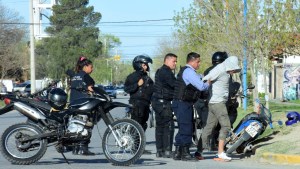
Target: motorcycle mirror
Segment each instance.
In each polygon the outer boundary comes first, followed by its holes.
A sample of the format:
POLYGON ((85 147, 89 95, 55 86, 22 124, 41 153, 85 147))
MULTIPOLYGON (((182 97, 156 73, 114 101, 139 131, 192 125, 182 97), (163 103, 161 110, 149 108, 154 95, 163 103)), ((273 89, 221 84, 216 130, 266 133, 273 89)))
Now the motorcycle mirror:
POLYGON ((277 122, 279 126, 282 126, 283 124, 284 123, 280 120, 277 121, 277 122))

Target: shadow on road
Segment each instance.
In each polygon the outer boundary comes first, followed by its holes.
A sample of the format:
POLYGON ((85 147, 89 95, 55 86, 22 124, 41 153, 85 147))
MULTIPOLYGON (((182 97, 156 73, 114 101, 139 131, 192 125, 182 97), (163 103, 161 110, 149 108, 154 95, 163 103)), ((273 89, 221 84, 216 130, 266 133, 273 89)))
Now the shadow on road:
POLYGON ((166 161, 151 159, 142 158, 140 159, 133 165, 131 166, 155 166, 162 165, 166 165, 167 163, 166 161))
POLYGON ((156 143, 156 141, 150 141, 146 142, 146 145, 151 145, 151 144, 155 145, 156 143))
MULTIPOLYGON (((147 158, 141 158, 134 164, 130 165, 130 167, 143 166, 151 166, 166 165, 167 163, 166 161, 158 160, 147 158)), ((106 159, 68 159, 70 165, 83 164, 81 163, 90 164, 97 163, 101 164, 105 163, 109 163, 110 162, 106 159)), ((54 158, 51 160, 41 161, 37 163, 31 165, 53 165, 66 163, 66 161, 62 158, 54 158)))
MULTIPOLYGON (((77 159, 67 158, 67 159, 72 166, 72 164, 89 163, 108 163, 110 162, 106 159, 77 159)), ((32 165, 53 165, 58 164, 67 163, 63 157, 61 158, 53 158, 52 160, 42 161, 39 162, 32 165)))

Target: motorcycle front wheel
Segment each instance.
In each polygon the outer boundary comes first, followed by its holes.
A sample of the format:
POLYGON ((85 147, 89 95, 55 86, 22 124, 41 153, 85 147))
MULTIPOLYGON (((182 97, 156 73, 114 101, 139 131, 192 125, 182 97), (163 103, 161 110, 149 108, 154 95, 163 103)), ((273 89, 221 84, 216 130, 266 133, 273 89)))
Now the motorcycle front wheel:
POLYGON ((20 140, 36 135, 42 134, 44 132, 36 125, 35 125, 28 123, 19 123, 21 124, 17 124, 13 125, 6 129, 2 135, 0 142, 0 149, 3 156, 9 161, 13 164, 22 165, 28 165, 34 163, 43 157, 47 149, 47 140, 45 139, 39 139, 23 142, 20 140))
POLYGON ((244 132, 236 142, 229 147, 226 151, 227 154, 231 154, 233 152, 246 141, 247 141, 252 137, 246 132, 244 132))
POLYGON ((105 155, 109 162, 113 163, 114 165, 123 166, 127 166, 132 164, 136 162, 140 158, 144 151, 146 142, 145 135, 144 131, 140 124, 135 121, 131 119, 120 119, 111 124, 111 129, 109 126, 106 130, 102 142, 103 151, 105 155))

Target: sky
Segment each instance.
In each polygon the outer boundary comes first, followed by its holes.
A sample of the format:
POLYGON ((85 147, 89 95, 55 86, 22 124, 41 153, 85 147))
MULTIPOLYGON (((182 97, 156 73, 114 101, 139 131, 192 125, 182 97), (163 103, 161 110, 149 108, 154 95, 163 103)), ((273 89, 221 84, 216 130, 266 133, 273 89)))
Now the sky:
MULTIPOLYGON (((119 37, 122 43, 118 48, 113 49, 112 54, 117 54, 121 55, 121 59, 131 59, 137 55, 142 54, 146 54, 152 57, 156 52, 160 41, 171 36, 172 31, 174 31, 174 22, 169 20, 164 20, 165 19, 172 19, 176 12, 180 12, 183 8, 188 9, 193 0, 90 0, 89 6, 94 6, 94 11, 102 13, 102 18, 100 21, 99 28, 102 33, 115 35, 115 36, 119 37), (147 21, 145 22, 126 22, 124 21, 147 21), (165 21, 161 21, 152 22, 148 20, 163 20, 165 21), (124 22, 122 23, 115 23, 117 22, 124 22)), ((12 10, 16 11, 24 18, 26 23, 29 23, 29 0, 0 0, 3 5, 12 10)), ((40 2, 49 2, 51 0, 40 0, 40 2)), ((50 11, 45 11, 46 16, 50 14, 50 11)))

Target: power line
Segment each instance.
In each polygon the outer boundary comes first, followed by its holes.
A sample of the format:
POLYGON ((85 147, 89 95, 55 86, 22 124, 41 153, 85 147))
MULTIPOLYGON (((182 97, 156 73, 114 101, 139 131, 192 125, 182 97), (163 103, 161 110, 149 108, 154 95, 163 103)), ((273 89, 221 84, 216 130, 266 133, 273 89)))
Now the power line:
POLYGON ((124 37, 129 38, 127 37, 134 38, 142 38, 155 37, 170 37, 172 36, 164 35, 152 35, 146 36, 148 35, 143 35, 137 36, 139 35, 133 36, 119 36, 118 34, 118 37, 124 37))
MULTIPOLYGON (((103 28, 103 26, 108 27, 135 27, 133 26, 138 27, 153 26, 164 26, 168 27, 173 26, 175 25, 101 25, 103 28)), ((0 24, 5 25, 39 25, 39 23, 27 23, 23 22, 25 23, 19 22, 0 22, 0 24)), ((50 25, 50 23, 40 23, 43 25, 50 25)), ((99 27, 99 24, 98 25, 99 27)))
POLYGON ((135 20, 129 21, 121 21, 107 22, 101 22, 98 24, 109 24, 107 23, 112 24, 127 23, 133 23, 148 22, 154 22, 169 21, 173 21, 173 19, 152 19, 150 20, 137 20, 133 21, 135 20))
MULTIPOLYGON (((139 20, 123 21, 106 22, 101 22, 96 25, 107 26, 121 26, 119 25, 101 25, 104 24, 115 24, 132 23, 138 23, 155 22, 172 21, 174 20, 172 19, 154 19, 150 20, 139 20)), ((29 23, 23 22, 25 23, 20 22, 22 23, 14 22, 4 22, 0 23, 1 24, 23 24, 28 25, 32 24, 36 25, 34 24, 40 24, 38 23, 29 23)), ((124 26, 174 26, 172 25, 121 25, 124 26)), ((50 25, 50 23, 41 23, 44 25, 50 25)))

